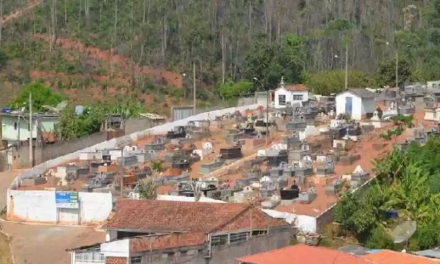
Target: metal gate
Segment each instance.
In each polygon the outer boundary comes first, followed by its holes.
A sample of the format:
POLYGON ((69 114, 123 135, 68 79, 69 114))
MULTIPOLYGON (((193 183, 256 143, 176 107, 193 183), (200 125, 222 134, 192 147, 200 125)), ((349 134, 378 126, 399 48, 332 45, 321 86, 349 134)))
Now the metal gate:
POLYGON ((182 106, 180 107, 172 107, 171 112, 171 116, 173 121, 175 121, 187 118, 193 115, 194 109, 194 107, 192 106, 182 106))
POLYGON ((79 208, 58 208, 59 218, 58 216, 59 223, 68 224, 79 224, 79 208))

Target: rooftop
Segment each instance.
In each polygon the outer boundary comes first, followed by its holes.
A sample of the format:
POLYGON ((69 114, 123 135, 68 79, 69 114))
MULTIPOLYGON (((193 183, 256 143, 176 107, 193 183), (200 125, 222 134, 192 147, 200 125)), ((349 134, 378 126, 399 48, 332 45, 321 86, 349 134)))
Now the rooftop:
POLYGON ((294 263, 309 264, 371 264, 371 262, 362 258, 331 249, 321 247, 317 247, 302 245, 296 245, 276 250, 248 256, 237 259, 237 261, 241 263, 262 264, 290 264, 294 263))
MULTIPOLYGON (((357 95, 362 98, 375 98, 377 96, 376 93, 371 92, 364 88, 351 88, 347 90, 353 93, 356 95, 357 95)), ((343 93, 345 92, 340 92, 343 93)))
POLYGON ((278 226, 285 226, 288 224, 281 220, 272 218, 258 209, 245 204, 207 203, 147 200, 122 200, 118 202, 114 216, 107 221, 106 229, 137 230, 171 232, 197 232, 208 233, 223 229, 236 230, 252 227, 255 228, 266 228, 278 226))
POLYGON ((130 239, 130 243, 129 247, 130 253, 139 253, 152 250, 159 250, 175 248, 180 247, 187 247, 203 245, 206 241, 208 235, 201 233, 173 233, 175 234, 156 235, 140 237, 135 237, 130 239))
POLYGON ((308 91, 308 89, 305 85, 301 84, 297 84, 293 85, 286 85, 284 88, 289 91, 308 91))
POLYGON ((423 257, 413 255, 405 253, 398 252, 387 250, 381 250, 381 251, 374 253, 369 254, 363 257, 363 258, 377 264, 431 264, 439 264, 440 261, 423 257))

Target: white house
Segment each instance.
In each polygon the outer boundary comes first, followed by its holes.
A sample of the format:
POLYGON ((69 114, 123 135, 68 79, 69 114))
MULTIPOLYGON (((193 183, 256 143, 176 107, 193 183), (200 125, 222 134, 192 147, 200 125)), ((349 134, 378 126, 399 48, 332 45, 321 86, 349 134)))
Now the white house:
POLYGON ((376 94, 372 92, 365 89, 347 89, 349 90, 339 93, 336 97, 336 115, 345 114, 349 114, 353 120, 360 120, 363 118, 368 118, 372 117, 374 112, 376 108, 374 99, 376 94))
POLYGON ((301 84, 293 85, 285 85, 283 80, 282 78, 280 85, 280 87, 275 90, 274 95, 275 93, 275 98, 274 107, 277 108, 285 108, 289 105, 293 105, 295 103, 307 101, 309 100, 309 93, 307 87, 301 84))

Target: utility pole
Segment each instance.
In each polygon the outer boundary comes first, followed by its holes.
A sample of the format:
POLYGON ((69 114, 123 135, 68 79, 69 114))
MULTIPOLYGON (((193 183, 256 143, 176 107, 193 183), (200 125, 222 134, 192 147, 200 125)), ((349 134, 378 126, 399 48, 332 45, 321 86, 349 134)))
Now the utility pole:
POLYGON ((267 97, 266 106, 266 134, 265 136, 266 146, 269 142, 269 137, 268 139, 269 135, 269 100, 270 92, 268 89, 267 94, 266 99, 267 97))
POLYGON ((193 105, 194 103, 193 108, 194 106, 193 110, 195 116, 197 114, 196 111, 196 74, 195 65, 195 61, 193 61, 193 105))
POLYGON ((345 59, 345 84, 344 82, 345 86, 345 90, 349 89, 348 88, 348 45, 346 42, 345 59))
POLYGON ((33 129, 32 116, 32 95, 33 94, 29 93, 29 154, 30 166, 33 167, 33 137, 32 133, 33 129))
POLYGON ((124 187, 123 183, 124 173, 124 149, 122 146, 121 150, 121 154, 120 167, 120 198, 122 201, 123 197, 123 193, 124 187))
POLYGON ((398 51, 396 48, 396 54, 395 71, 395 75, 396 97, 397 97, 396 104, 396 108, 398 116, 400 114, 399 107, 400 94, 399 81, 398 76, 399 58, 398 51))

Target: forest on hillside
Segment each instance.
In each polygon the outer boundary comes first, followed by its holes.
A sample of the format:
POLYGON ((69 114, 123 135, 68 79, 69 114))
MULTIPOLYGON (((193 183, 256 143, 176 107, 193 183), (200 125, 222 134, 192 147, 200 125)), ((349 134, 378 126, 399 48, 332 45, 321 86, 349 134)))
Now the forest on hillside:
MULTIPOLYGON (((238 85, 240 93, 251 92, 256 89, 270 89, 277 85, 281 76, 291 83, 310 83, 321 92, 328 92, 326 87, 318 89, 322 83, 333 83, 332 91, 342 88, 340 76, 348 53, 348 64, 353 73, 349 83, 374 86, 393 85, 394 64, 395 54, 399 53, 401 81, 423 81, 440 78, 440 0, 376 0, 372 1, 354 0, 40 0, 0 0, 0 12, 4 17, 8 14, 14 14, 14 19, 3 23, 0 39, 1 78, 21 86, 32 80, 41 80, 53 88, 58 88, 68 94, 78 87, 87 92, 93 88, 114 93, 149 93, 146 101, 168 89, 168 96, 186 98, 190 93, 192 70, 194 64, 198 84, 206 89, 199 89, 197 96, 201 101, 211 99, 228 82, 227 90, 236 86, 230 84, 247 79, 246 85, 238 85), (186 88, 175 90, 172 86, 186 88), (335 82, 326 79, 336 78, 335 82)), ((220 93, 224 97, 238 95, 235 93, 220 93)))

